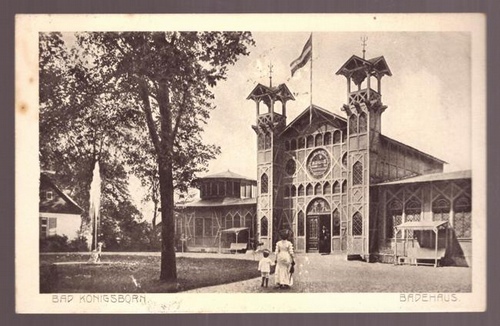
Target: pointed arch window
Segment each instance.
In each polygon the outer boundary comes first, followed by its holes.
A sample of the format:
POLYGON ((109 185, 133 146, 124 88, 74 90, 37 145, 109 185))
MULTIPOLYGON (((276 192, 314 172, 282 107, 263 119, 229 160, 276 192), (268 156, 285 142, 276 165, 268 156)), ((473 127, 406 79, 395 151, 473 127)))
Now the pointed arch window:
POLYGON ((347 167, 348 163, 347 157, 347 153, 344 153, 342 157, 342 165, 345 167, 347 167))
POLYGON ((328 133, 325 133, 324 138, 324 145, 330 145, 332 142, 332 134, 330 132, 326 132, 328 133))
POLYGON ((335 181, 332 188, 333 188, 333 193, 336 194, 340 193, 341 191, 341 186, 339 182, 337 181, 335 181))
POLYGON ((352 136, 352 134, 356 134, 358 131, 358 119, 356 115, 352 113, 349 119, 349 132, 352 136))
POLYGON ((304 196, 304 187, 303 185, 299 185, 298 190, 298 196, 304 196))
POLYGON ((268 193, 268 178, 267 174, 264 173, 261 177, 261 193, 268 193))
POLYGON ((346 192, 347 194, 347 180, 344 180, 342 183, 341 192, 345 194, 346 192))
POLYGON ((291 197, 295 197, 296 195, 296 189, 295 185, 293 185, 291 186, 290 195, 291 197))
POLYGON ((315 137, 315 146, 322 146, 323 144, 323 135, 321 134, 317 134, 315 137))
POLYGON ((298 236, 304 236, 305 232, 305 220, 304 213, 301 211, 299 211, 297 221, 297 228, 298 236))
POLYGON ((313 191, 313 186, 310 184, 308 184, 306 188, 306 195, 309 196, 313 195, 314 194, 313 191))
POLYGON ((254 226, 253 219, 251 213, 247 213, 245 217, 244 225, 249 229, 249 236, 250 238, 254 237, 254 226))
POLYGON ((286 140, 285 143, 285 149, 286 151, 290 150, 290 141, 286 140))
POLYGON ((233 223, 232 218, 230 215, 227 215, 225 218, 225 228, 228 229, 233 227, 233 223))
POLYGON ((402 223, 403 222, 402 218, 403 206, 401 201, 395 199, 395 200, 391 201, 387 206, 386 225, 386 238, 393 238, 394 236, 394 227, 402 223))
POLYGON ((358 185, 363 184, 363 167, 361 162, 357 161, 353 166, 352 175, 352 179, 353 185, 358 185))
POLYGON ((362 133, 366 132, 367 130, 367 117, 365 113, 363 112, 359 117, 359 132, 362 133))
POLYGON ((268 220, 265 216, 261 218, 260 225, 260 235, 263 236, 268 236, 268 220))
POLYGON ((459 239, 469 239, 472 237, 471 230, 472 232, 471 221, 471 203, 470 198, 465 196, 461 196, 455 201, 454 208, 454 223, 453 227, 455 232, 456 237, 459 239))
MULTIPOLYGON (((418 221, 422 220, 421 219, 421 211, 422 209, 420 201, 419 201, 415 199, 412 199, 406 203, 405 208, 405 222, 418 221)), ((414 234, 413 230, 407 230, 407 237, 412 239, 414 234)))
POLYGON ((451 209, 450 201, 444 198, 444 197, 440 197, 433 201, 432 205, 433 217, 433 221, 448 221, 450 216, 450 207, 451 209))
POLYGON ((332 236, 340 236, 340 227, 341 223, 340 218, 340 214, 338 210, 339 209, 335 209, 333 213, 332 212, 333 221, 332 236))
POLYGON ((352 235, 355 236, 359 236, 363 235, 363 222, 362 215, 358 212, 357 212, 353 215, 352 222, 352 235))
POLYGON ((318 184, 316 184, 314 191, 315 195, 321 195, 322 193, 322 186, 319 182, 318 184))
POLYGON ((234 217, 233 223, 233 227, 241 227, 241 218, 239 214, 236 214, 234 217))
POLYGON ((331 194, 331 186, 329 182, 326 182, 323 187, 323 194, 327 195, 331 194))

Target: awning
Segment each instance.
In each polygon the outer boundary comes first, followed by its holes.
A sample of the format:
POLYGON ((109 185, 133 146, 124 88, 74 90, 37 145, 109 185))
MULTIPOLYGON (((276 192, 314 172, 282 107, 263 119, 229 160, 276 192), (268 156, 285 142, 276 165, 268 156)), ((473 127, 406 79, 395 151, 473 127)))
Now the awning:
POLYGON ((411 222, 406 222, 396 226, 396 229, 401 230, 405 229, 408 230, 435 230, 443 227, 449 222, 447 221, 409 221, 411 222))
POLYGON ((223 233, 238 233, 244 230, 248 230, 250 228, 246 227, 233 227, 235 228, 230 228, 220 231, 223 233))

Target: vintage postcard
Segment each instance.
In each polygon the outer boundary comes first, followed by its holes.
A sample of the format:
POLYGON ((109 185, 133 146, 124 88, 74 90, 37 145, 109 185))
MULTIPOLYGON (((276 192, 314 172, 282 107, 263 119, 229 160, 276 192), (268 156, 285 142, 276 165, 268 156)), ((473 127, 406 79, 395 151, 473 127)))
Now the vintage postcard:
POLYGON ((400 14, 194 15, 16 15, 16 312, 31 313, 420 312, 474 312, 486 310, 486 63, 485 16, 478 14, 400 14))

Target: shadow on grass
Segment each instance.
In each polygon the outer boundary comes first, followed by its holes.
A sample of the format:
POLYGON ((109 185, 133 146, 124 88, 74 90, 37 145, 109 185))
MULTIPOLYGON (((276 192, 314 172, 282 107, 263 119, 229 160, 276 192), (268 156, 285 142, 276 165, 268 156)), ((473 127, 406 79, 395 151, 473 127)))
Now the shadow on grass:
POLYGON ((84 264, 54 265, 55 262, 82 262, 84 256, 68 254, 60 254, 62 255, 40 256, 40 293, 171 293, 209 286, 230 283, 258 277, 257 262, 247 260, 204 258, 194 258, 180 257, 176 259, 178 279, 174 282, 159 281, 160 267, 160 256, 104 256, 102 262, 107 264, 98 265, 84 264))

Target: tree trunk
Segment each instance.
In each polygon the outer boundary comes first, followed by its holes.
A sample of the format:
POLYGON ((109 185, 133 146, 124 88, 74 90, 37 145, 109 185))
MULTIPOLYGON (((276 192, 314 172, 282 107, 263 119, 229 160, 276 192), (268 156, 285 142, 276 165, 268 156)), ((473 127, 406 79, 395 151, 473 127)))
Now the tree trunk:
POLYGON ((160 188, 161 207, 162 219, 162 235, 161 268, 160 279, 166 281, 177 280, 176 266, 175 249, 174 204, 173 199, 174 195, 173 190, 173 182, 172 163, 170 159, 164 160, 166 161, 160 160, 159 166, 160 188))

